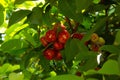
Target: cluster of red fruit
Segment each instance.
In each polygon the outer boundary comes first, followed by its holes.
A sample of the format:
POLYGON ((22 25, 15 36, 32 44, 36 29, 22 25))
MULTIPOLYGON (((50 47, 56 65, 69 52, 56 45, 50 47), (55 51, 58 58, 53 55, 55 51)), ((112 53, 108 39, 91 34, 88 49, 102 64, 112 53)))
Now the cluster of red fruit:
POLYGON ((65 26, 59 23, 55 24, 53 29, 47 31, 44 37, 43 35, 40 39, 41 42, 44 47, 46 47, 46 48, 43 53, 44 57, 48 60, 61 60, 62 58, 62 54, 61 56, 60 50, 62 50, 63 49, 66 42, 69 38, 70 37, 70 33, 66 30, 65 26))

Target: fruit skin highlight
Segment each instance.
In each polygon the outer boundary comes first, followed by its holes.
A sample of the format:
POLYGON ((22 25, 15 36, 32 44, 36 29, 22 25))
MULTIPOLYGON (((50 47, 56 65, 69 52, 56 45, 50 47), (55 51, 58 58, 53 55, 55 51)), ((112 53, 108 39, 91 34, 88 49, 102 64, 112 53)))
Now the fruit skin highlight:
POLYGON ((56 50, 60 50, 64 48, 64 45, 61 43, 57 41, 55 42, 54 42, 53 46, 56 50))
POLYGON ((53 60, 55 56, 55 51, 52 49, 46 49, 43 53, 44 57, 48 60, 53 60))
POLYGON ((70 37, 70 33, 66 30, 63 30, 59 32, 58 37, 58 41, 61 43, 65 44, 66 42, 70 37))
POLYGON ((56 41, 57 37, 56 35, 56 31, 54 30, 50 30, 46 32, 45 37, 46 41, 48 42, 52 42, 56 41))
POLYGON ((44 47, 48 45, 48 42, 46 40, 44 36, 40 38, 40 41, 44 47))

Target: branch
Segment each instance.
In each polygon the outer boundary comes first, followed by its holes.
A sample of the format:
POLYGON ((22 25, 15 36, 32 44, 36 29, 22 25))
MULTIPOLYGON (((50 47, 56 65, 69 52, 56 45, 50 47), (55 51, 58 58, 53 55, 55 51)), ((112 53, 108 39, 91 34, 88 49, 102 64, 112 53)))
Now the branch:
POLYGON ((69 18, 67 17, 65 17, 66 22, 68 23, 70 28, 72 31, 73 34, 74 30, 71 23, 69 18))

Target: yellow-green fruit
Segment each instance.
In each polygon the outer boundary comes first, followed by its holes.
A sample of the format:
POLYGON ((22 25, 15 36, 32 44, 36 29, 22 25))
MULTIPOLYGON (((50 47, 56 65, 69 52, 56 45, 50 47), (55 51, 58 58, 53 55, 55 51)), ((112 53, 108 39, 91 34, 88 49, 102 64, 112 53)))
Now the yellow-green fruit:
POLYGON ((99 37, 98 41, 100 45, 104 45, 105 43, 105 42, 104 38, 100 37, 99 37))
POLYGON ((94 32, 91 36, 91 41, 94 43, 98 42, 99 38, 99 36, 95 33, 94 32))

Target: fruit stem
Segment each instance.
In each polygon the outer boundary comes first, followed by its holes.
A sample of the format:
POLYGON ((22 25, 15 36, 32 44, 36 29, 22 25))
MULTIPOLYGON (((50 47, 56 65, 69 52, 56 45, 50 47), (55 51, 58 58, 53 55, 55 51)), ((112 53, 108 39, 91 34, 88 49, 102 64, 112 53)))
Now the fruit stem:
POLYGON ((77 31, 79 24, 78 22, 74 22, 76 23, 74 29, 73 28, 73 33, 75 33, 77 31))
POLYGON ((65 19, 69 26, 73 34, 74 30, 71 23, 69 18, 67 17, 65 17, 65 19))

